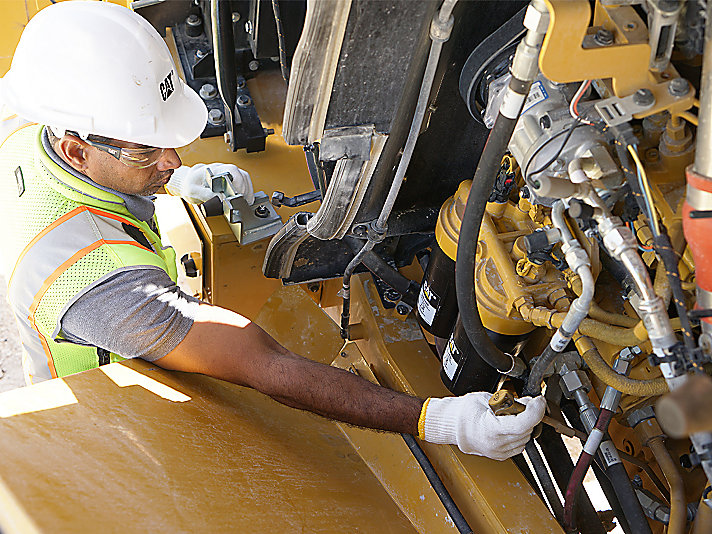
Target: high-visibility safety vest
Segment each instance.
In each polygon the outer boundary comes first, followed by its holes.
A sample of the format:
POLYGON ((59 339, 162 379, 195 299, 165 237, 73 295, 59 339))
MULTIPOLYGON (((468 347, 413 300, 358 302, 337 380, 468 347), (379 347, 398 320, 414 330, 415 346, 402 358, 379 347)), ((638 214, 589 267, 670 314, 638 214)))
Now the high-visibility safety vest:
MULTIPOLYGON (((147 222, 139 220, 129 212, 121 198, 80 179, 58 165, 46 152, 42 144, 42 125, 28 125, 11 134, 0 147, 0 209, 4 219, 0 249, 8 284, 8 299, 17 321, 23 345, 23 367, 29 383, 75 373, 97 367, 102 357, 104 363, 121 360, 119 356, 94 347, 67 342, 62 336, 60 319, 69 306, 88 290, 117 272, 147 267, 162 269, 176 282, 177 274, 174 249, 163 246, 159 236, 147 222)), ((107 301, 106 306, 118 305, 107 301)))

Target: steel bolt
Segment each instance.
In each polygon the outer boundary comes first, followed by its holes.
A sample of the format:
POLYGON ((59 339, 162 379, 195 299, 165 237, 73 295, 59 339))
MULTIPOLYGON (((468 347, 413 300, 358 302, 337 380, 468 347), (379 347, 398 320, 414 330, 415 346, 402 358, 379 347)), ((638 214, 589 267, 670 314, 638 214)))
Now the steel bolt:
POLYGON ((229 145, 233 144, 232 143, 232 137, 231 132, 227 131, 229 132, 225 132, 224 137, 224 142, 229 145))
POLYGON ((217 91, 215 86, 211 84, 204 84, 199 91, 199 95, 205 100, 209 100, 215 98, 217 95, 217 91))
POLYGON ((674 79, 670 82, 668 86, 668 90, 671 95, 675 97, 681 97, 686 95, 690 92, 690 87, 688 81, 683 78, 679 77, 674 79))
POLYGON ((193 37, 199 37, 202 33, 202 20, 199 16, 195 14, 190 14, 187 18, 185 22, 186 26, 186 32, 188 36, 193 37))
POLYGON ((608 46, 614 43, 614 37, 613 33, 609 30, 602 28, 597 31, 594 37, 595 42, 602 46, 608 46))
MULTIPOLYGON (((318 282, 312 282, 307 284, 307 289, 311 292, 315 293, 318 292, 320 285, 318 282)), ((346 356, 346 353, 342 353, 343 356, 346 356)))
POLYGON ((200 49, 197 49, 195 53, 195 55, 197 59, 201 59, 205 57, 205 55, 206 55, 204 51, 200 49))
POLYGON ((241 77, 239 77, 237 78, 237 82, 236 84, 239 89, 244 88, 246 84, 245 79, 241 77))
POLYGON ((232 22, 234 23, 238 22, 241 18, 241 16, 239 12, 233 12, 232 15, 232 22))
POLYGON ((544 115, 540 118, 539 123, 542 129, 549 129, 552 125, 550 116, 548 115, 544 115))
POLYGON ((396 310, 399 315, 407 315, 410 311, 410 307, 405 304, 401 303, 400 303, 396 306, 396 310))
POLYGON ((262 130, 264 131, 265 136, 273 135, 275 132, 275 130, 271 128, 266 128, 262 130))
POLYGON ((251 34, 252 32, 252 25, 251 21, 248 20, 245 24, 245 31, 247 34, 251 34))
POLYGON ((258 61, 257 60, 253 60, 248 63, 248 66, 249 70, 253 71, 257 71, 258 70, 260 65, 258 61))
POLYGON ((400 300, 401 296, 401 294, 397 291, 391 288, 389 288, 384 291, 384 298, 389 301, 394 302, 400 300))
POLYGON ((634 102, 636 105, 648 107, 655 104, 655 98, 652 92, 648 89, 639 89, 634 95, 634 102))
POLYGON ((225 117, 223 112, 219 109, 210 109, 208 115, 208 122, 213 125, 219 125, 225 123, 225 117))
POLYGON ((244 95, 240 95, 237 99, 237 104, 242 107, 245 107, 251 104, 251 100, 249 96, 242 94, 244 95))
POLYGON ((254 212, 257 217, 261 218, 265 218, 269 217, 270 212, 268 208, 264 205, 260 205, 255 208, 254 212))

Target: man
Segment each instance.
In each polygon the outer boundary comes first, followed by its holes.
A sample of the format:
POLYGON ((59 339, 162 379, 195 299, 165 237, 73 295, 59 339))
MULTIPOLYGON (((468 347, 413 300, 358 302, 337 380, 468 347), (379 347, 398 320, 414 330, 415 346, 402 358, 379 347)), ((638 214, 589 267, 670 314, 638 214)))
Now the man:
MULTIPOLYGON (((188 297, 176 285, 175 254, 162 245, 150 196, 163 187, 194 202, 209 198, 204 165, 184 168, 174 148, 193 142, 204 128, 207 112, 199 96, 180 80, 166 44, 146 20, 125 8, 101 2, 62 2, 44 9, 28 23, 15 53, 12 66, 0 85, 0 98, 19 115, 34 122, 11 135, 0 148, 0 203, 8 222, 5 259, 9 282, 8 298, 18 320, 24 347, 23 365, 31 382, 66 375, 125 358, 140 357, 167 369, 201 373, 256 389, 285 404, 360 426, 418 435, 429 442, 455 444, 464 452, 504 459, 520 452, 545 411, 543 398, 522 399, 528 408, 517 416, 495 417, 487 405, 488 393, 473 393, 463 397, 423 400, 382 388, 349 373, 294 355, 241 315, 188 297)), ((236 187, 251 201, 252 187, 246 174, 235 167, 212 164, 212 171, 230 170, 236 187)))

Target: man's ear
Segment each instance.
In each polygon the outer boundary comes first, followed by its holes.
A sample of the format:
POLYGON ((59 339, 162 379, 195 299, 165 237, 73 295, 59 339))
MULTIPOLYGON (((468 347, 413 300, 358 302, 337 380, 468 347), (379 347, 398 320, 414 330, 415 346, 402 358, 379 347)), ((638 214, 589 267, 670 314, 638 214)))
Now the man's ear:
POLYGON ((73 168, 78 171, 83 173, 87 169, 88 165, 86 154, 86 150, 88 146, 83 140, 73 135, 66 134, 56 143, 54 148, 58 155, 73 168))

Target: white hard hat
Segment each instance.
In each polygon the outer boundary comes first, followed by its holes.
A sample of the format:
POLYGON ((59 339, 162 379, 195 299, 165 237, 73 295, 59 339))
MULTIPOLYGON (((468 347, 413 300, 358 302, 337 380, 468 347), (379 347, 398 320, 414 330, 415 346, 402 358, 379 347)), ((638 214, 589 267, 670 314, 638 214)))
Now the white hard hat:
POLYGON ((10 70, 0 81, 0 100, 17 113, 28 120, 52 126, 55 131, 72 130, 84 137, 91 134, 157 147, 172 148, 183 146, 195 140, 204 129, 208 110, 199 95, 181 80, 166 44, 155 29, 141 16, 126 8, 107 2, 71 1, 57 3, 42 10, 28 22, 14 54, 10 70))

